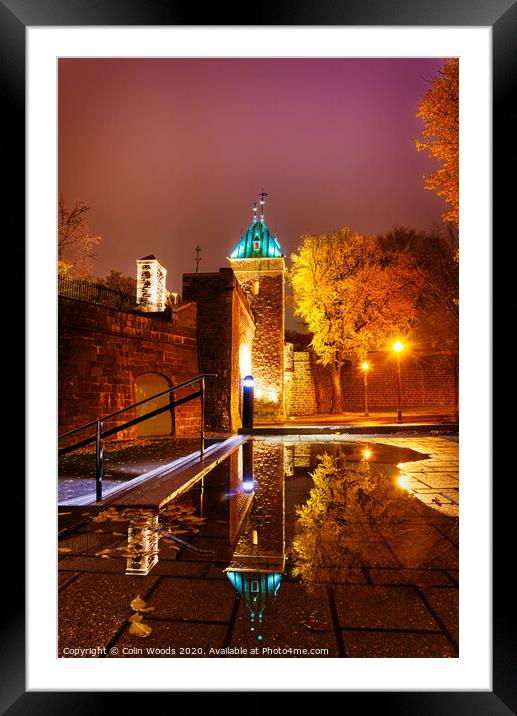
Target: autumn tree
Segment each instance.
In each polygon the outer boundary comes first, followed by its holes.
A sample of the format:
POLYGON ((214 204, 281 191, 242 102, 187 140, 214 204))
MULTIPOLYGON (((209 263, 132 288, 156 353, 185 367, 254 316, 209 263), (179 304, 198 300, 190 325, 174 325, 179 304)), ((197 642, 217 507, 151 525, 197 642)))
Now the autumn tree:
POLYGON ((87 219, 90 207, 77 200, 70 210, 65 204, 64 199, 60 194, 58 205, 58 270, 61 275, 70 275, 78 277, 84 277, 88 276, 93 262, 96 256, 95 249, 103 237, 92 235, 87 219))
POLYGON ((99 285, 124 293, 132 295, 136 298, 136 287, 137 283, 135 278, 126 275, 117 270, 111 269, 109 273, 104 277, 98 279, 96 283, 99 285))
POLYGON ((297 518, 292 549, 293 575, 299 577, 309 590, 322 583, 345 582, 357 571, 377 563, 379 557, 377 535, 386 529, 397 546, 397 551, 412 568, 428 567, 446 548, 439 535, 429 532, 416 539, 414 530, 408 529, 408 524, 421 519, 425 521, 436 514, 432 508, 404 490, 382 469, 365 461, 352 462, 342 446, 328 446, 318 458, 318 463, 311 475, 313 483, 307 503, 295 509, 297 518))
POLYGON ((393 252, 404 255, 411 269, 421 277, 422 288, 419 294, 415 319, 412 330, 413 344, 420 343, 431 346, 446 357, 454 377, 455 394, 455 413, 458 409, 459 317, 459 269, 457 260, 458 244, 458 232, 455 224, 449 223, 438 227, 430 232, 419 232, 412 229, 398 227, 384 236, 379 237, 379 242, 385 252, 393 252))
POLYGON ((422 141, 416 140, 417 151, 426 151, 430 157, 441 162, 441 167, 431 174, 425 177, 425 188, 434 191, 450 205, 450 209, 442 215, 443 220, 458 224, 459 217, 459 59, 445 59, 443 64, 420 103, 417 116, 423 120, 422 141))
POLYGON ((289 276, 293 290, 295 312, 306 324, 313 336, 311 344, 320 364, 330 366, 333 386, 332 413, 342 413, 341 369, 347 359, 363 359, 369 351, 379 347, 395 335, 407 333, 415 314, 416 301, 421 282, 420 275, 413 270, 403 254, 385 253, 376 239, 353 233, 349 227, 338 232, 316 235, 306 235, 298 252, 291 256, 292 264, 289 276))

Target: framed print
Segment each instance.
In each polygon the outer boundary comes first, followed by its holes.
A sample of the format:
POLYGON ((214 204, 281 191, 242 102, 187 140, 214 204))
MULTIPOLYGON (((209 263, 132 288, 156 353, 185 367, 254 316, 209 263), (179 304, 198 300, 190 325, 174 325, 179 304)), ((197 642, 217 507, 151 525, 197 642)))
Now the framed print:
POLYGON ((502 174, 510 159, 503 138, 512 135, 507 106, 516 62, 512 49, 517 13, 510 0, 482 4, 377 2, 367 7, 258 6, 257 17, 228 17, 221 7, 194 26, 188 8, 160 3, 30 2, 2 0, 0 29, 6 137, 19 148, 9 166, 7 230, 17 237, 8 266, 27 265, 27 477, 16 504, 26 503, 27 572, 9 581, 9 627, 2 641, 2 709, 15 715, 45 708, 89 713, 111 691, 259 692, 344 691, 401 713, 517 713, 514 646, 505 628, 512 608, 497 560, 507 542, 507 522, 492 517, 492 500, 503 495, 491 481, 491 281, 492 195, 495 227, 512 204, 502 174), (456 175, 448 185, 435 160, 448 162, 435 119, 448 111, 451 91, 456 103, 456 175), (339 313, 339 324, 325 324, 337 290, 347 295, 347 306, 362 305, 359 321, 339 313), (307 269, 324 256, 322 265, 339 267, 327 285, 307 269), (439 264, 436 293, 430 291, 433 266, 460 234, 448 265, 439 264), (344 279, 341 270, 353 252, 362 273, 344 279), (427 320, 429 306, 451 299, 454 307, 427 320), (21 237, 21 215, 26 216, 27 251, 21 237), (450 297, 443 299, 444 272, 448 272, 450 297), (462 500, 458 547, 458 476, 462 500), (347 474, 340 496, 335 475, 347 474), (457 151, 459 97, 459 194, 457 151), (287 209, 274 207, 279 193, 287 209))

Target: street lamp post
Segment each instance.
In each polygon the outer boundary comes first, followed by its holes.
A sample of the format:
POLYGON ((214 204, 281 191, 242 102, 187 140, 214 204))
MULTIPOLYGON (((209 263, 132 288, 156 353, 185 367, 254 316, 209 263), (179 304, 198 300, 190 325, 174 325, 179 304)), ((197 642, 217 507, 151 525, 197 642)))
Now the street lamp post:
POLYGON ((393 346, 393 350, 396 352, 397 360, 397 374, 398 396, 397 421, 398 424, 403 422, 402 416, 401 401, 401 371, 400 356, 402 351, 404 347, 400 340, 397 340, 393 346))
POLYGON ((369 365, 367 361, 364 361, 361 367, 364 373, 364 416, 369 417, 368 406, 368 389, 367 374, 369 369, 369 365))

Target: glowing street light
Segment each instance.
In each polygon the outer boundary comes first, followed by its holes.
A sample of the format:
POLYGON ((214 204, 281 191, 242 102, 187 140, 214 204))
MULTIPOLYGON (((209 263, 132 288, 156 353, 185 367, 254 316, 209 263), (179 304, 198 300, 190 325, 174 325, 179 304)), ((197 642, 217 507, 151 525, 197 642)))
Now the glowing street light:
POLYGON ((402 416, 401 403, 401 370, 400 357, 402 350, 403 352, 404 347, 401 341, 397 340, 392 347, 395 352, 397 357, 397 374, 398 396, 397 421, 398 424, 403 422, 402 416))
POLYGON ((363 361, 361 367, 363 371, 364 375, 364 416, 369 417, 368 406, 368 391, 367 374, 370 367, 368 361, 363 361))

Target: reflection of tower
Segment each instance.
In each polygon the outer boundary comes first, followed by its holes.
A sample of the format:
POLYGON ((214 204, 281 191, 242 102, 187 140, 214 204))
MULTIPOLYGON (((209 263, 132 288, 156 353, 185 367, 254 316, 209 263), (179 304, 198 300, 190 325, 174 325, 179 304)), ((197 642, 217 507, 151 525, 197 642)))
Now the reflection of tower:
POLYGON ((142 516, 130 522, 128 529, 128 553, 133 555, 127 558, 126 569, 126 574, 146 576, 158 561, 158 514, 154 515, 142 516))
POLYGON ((255 322, 255 329, 252 352, 252 374, 255 379, 255 415, 272 419, 284 419, 284 293, 285 271, 284 259, 277 238, 271 234, 264 221, 264 203, 266 194, 261 191, 260 198, 261 215, 258 219, 254 208, 252 224, 232 251, 228 261, 238 280, 250 299, 255 322))
POLYGON ((284 473, 286 478, 294 476, 294 466, 295 444, 284 444, 284 473))
POLYGON ((248 440, 230 455, 230 490, 229 513, 229 537, 232 544, 240 533, 250 508, 253 501, 254 493, 253 485, 250 486, 250 480, 253 480, 252 441, 248 440))
MULTIPOLYGON (((248 516, 245 529, 237 544, 230 564, 226 570, 228 578, 244 599, 249 610, 253 632, 261 624, 264 611, 270 598, 278 593, 285 565, 285 520, 284 497, 284 448, 282 444, 250 442, 253 449, 253 476, 256 486, 256 490, 252 508, 248 516)), ((243 471, 246 482, 247 467, 244 463, 243 471)), ((257 638, 262 639, 261 633, 257 633, 257 638)))

